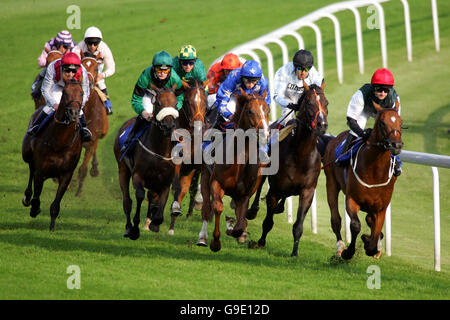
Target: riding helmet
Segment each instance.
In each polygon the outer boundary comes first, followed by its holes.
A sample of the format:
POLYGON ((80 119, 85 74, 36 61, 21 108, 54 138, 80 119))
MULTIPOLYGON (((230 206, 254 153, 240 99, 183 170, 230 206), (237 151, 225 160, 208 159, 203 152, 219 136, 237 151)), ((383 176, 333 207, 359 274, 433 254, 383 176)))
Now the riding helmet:
POLYGON ((76 53, 72 52, 68 52, 64 54, 61 60, 61 64, 64 65, 74 65, 79 66, 81 65, 81 61, 79 57, 76 53))
POLYGON ((294 66, 299 67, 307 68, 309 69, 313 66, 314 62, 314 59, 310 51, 301 49, 294 54, 293 61, 294 66))
POLYGON ((196 50, 192 45, 185 45, 181 47, 179 54, 179 59, 182 60, 193 60, 197 59, 197 55, 196 50))
POLYGON ((262 70, 260 65, 257 61, 253 60, 247 60, 242 67, 240 72, 240 76, 244 78, 261 78, 262 74, 262 70))
POLYGON ((394 78, 392 74, 389 70, 384 68, 380 68, 375 71, 371 79, 371 84, 385 85, 392 86, 394 85, 394 78))
POLYGON ((154 55, 152 63, 153 66, 162 66, 173 67, 173 61, 171 56, 168 52, 164 51, 159 51, 154 55))
POLYGON ((241 67, 241 63, 238 56, 232 53, 227 53, 223 58, 221 62, 221 65, 222 69, 231 70, 237 69, 237 68, 241 67))
POLYGON ((89 38, 100 38, 98 39, 102 40, 102 34, 100 30, 96 27, 94 26, 90 26, 85 32, 84 39, 89 38))

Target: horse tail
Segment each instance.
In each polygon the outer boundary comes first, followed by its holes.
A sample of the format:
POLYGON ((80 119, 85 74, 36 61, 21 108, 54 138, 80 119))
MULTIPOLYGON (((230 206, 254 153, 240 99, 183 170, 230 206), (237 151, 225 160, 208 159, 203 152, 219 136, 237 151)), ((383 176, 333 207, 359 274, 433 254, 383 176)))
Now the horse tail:
POLYGON ((325 134, 323 135, 319 135, 318 138, 317 144, 317 148, 323 160, 325 150, 328 144, 332 139, 337 138, 334 136, 329 134, 325 134))

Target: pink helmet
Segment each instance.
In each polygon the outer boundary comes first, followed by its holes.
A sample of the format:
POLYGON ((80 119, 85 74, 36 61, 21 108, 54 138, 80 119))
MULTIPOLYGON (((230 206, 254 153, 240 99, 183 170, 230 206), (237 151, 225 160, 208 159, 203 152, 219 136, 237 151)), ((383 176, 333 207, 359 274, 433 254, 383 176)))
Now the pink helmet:
POLYGON ((67 53, 63 55, 61 62, 62 65, 74 65, 79 66, 81 65, 81 61, 79 57, 76 53, 72 52, 67 52, 67 53))

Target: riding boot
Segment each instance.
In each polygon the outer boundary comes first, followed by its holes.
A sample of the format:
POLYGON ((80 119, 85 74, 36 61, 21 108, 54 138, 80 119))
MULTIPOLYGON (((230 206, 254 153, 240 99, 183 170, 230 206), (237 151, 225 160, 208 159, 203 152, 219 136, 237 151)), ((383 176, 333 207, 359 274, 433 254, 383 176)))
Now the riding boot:
MULTIPOLYGON (((356 138, 355 136, 350 133, 348 133, 345 141, 342 148, 341 155, 343 155, 347 153, 351 145, 356 138)), ((342 166, 345 164, 337 159, 336 158, 335 164, 338 166, 342 166)))
POLYGON ((106 101, 104 101, 104 105, 106 110, 107 115, 111 115, 113 113, 112 108, 112 104, 108 96, 108 93, 106 88, 101 90, 101 91, 108 97, 106 101))
POLYGON ((402 166, 402 162, 397 155, 395 158, 394 173, 392 174, 397 177, 401 175, 402 171, 401 166, 402 166))
POLYGON ((147 120, 146 120, 140 116, 137 116, 135 122, 126 139, 120 151, 123 152, 125 152, 128 148, 128 147, 134 136, 147 122, 147 120))
POLYGON ((84 114, 79 118, 80 124, 80 131, 82 142, 88 142, 92 141, 92 134, 88 128, 87 125, 84 114))
POLYGON ((41 93, 41 88, 44 77, 39 74, 38 75, 35 81, 32 86, 32 90, 31 95, 33 99, 37 99, 40 97, 41 93))
POLYGON ((31 127, 27 130, 27 134, 34 136, 36 135, 41 123, 42 123, 47 116, 47 114, 43 111, 41 111, 37 118, 34 121, 31 127))

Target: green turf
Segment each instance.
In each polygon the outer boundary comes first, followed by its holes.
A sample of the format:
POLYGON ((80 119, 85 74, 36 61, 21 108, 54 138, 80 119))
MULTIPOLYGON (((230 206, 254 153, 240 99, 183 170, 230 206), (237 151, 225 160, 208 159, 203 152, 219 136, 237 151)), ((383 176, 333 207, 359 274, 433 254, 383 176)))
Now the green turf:
MULTIPOLYGON (((333 260, 335 239, 330 227, 324 175, 320 176, 317 190, 318 204, 318 234, 312 234, 308 213, 297 259, 289 258, 292 247, 292 225, 287 222, 285 214, 276 216, 274 228, 267 238, 267 249, 252 251, 226 236, 224 219, 222 223, 222 250, 217 253, 195 245, 202 223, 198 211, 190 221, 183 216, 178 219, 174 236, 167 236, 169 213, 166 207, 166 219, 159 234, 143 232, 137 242, 122 238, 125 225, 117 169, 112 150, 115 135, 121 124, 133 114, 130 104, 131 93, 141 71, 150 64, 153 54, 164 49, 175 55, 181 45, 189 43, 195 46, 205 66, 231 48, 265 34, 333 1, 198 1, 78 1, 81 11, 81 29, 71 32, 80 41, 86 28, 94 24, 100 28, 116 59, 116 75, 106 80, 115 112, 110 118, 110 131, 99 147, 100 177, 87 177, 81 199, 74 196, 74 186, 65 194, 54 234, 49 232, 49 207, 57 187, 50 179, 45 184, 41 199, 42 213, 35 219, 29 218, 29 209, 22 206, 21 201, 27 180, 28 168, 21 158, 21 143, 33 108, 29 93, 31 84, 38 71, 36 60, 45 41, 64 28, 68 15, 65 10, 73 1, 2 1, 0 37, 5 45, 0 52, 2 81, 0 87, 3 106, 0 110, 0 210, 0 299, 448 299, 450 255, 449 214, 450 200, 446 192, 450 186, 450 174, 447 169, 440 169, 441 243, 441 273, 433 270, 433 215, 431 171, 429 167, 405 163, 403 174, 397 182, 392 201, 392 256, 375 260, 366 256, 359 239, 355 256, 348 264, 333 260), (81 268, 81 290, 68 290, 66 283, 69 276, 66 270, 72 264, 81 268), (378 265, 381 271, 381 290, 367 289, 367 267, 378 265)), ((383 5, 386 10, 389 65, 395 76, 397 90, 401 97, 406 150, 450 155, 449 133, 450 123, 450 2, 438 0, 441 47, 440 53, 435 51, 429 1, 410 1, 413 42, 413 62, 406 61, 402 5, 398 0, 383 5)), ((361 8, 364 36, 365 74, 358 73, 353 17, 351 12, 339 12, 344 50, 344 84, 337 83, 333 27, 331 21, 323 19, 317 23, 323 29, 326 94, 329 101, 329 133, 336 134, 345 129, 345 113, 350 96, 364 83, 370 80, 371 73, 381 64, 377 30, 368 30, 365 21, 369 15, 361 8)), ((248 228, 252 241, 259 238, 265 205, 257 217, 248 228)), ((302 33, 307 47, 315 53, 315 39, 312 31, 305 29, 302 33)), ((281 51, 274 46, 276 68, 280 66, 281 51)), ((291 56, 295 51, 295 40, 287 38, 291 56)), ((224 215, 233 215, 226 197, 224 215)), ((369 231, 363 222, 363 233, 369 231)))

